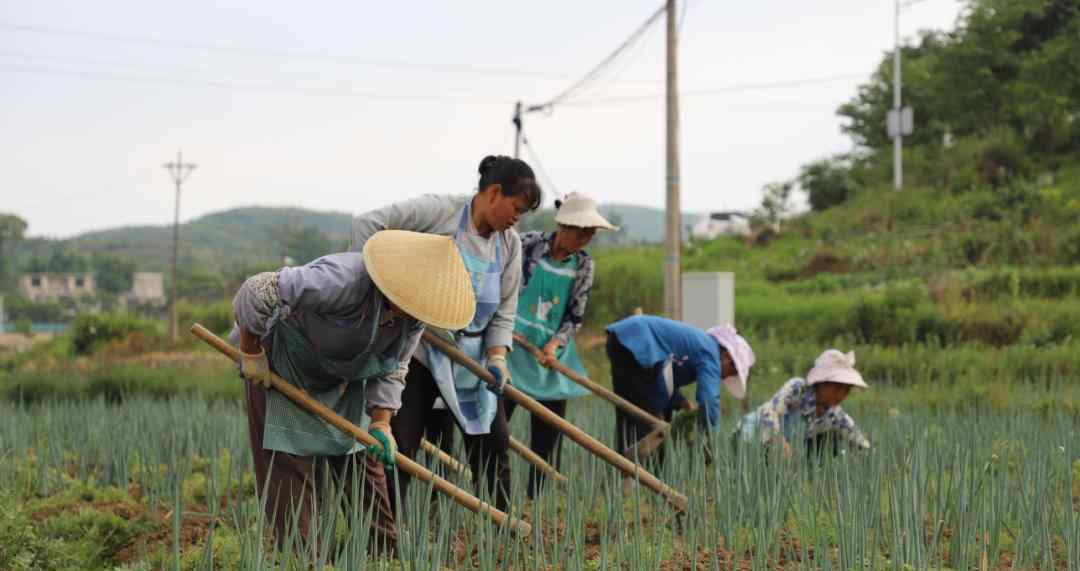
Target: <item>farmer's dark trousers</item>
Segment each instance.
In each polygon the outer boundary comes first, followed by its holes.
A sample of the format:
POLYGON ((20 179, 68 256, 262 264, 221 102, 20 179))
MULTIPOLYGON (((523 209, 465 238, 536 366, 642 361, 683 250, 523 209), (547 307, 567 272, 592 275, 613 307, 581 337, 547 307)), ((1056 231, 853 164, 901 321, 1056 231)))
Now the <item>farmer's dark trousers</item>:
MULTIPOLYGON (((672 410, 669 404, 658 402, 654 391, 663 366, 645 367, 640 366, 632 352, 619 342, 616 335, 608 332, 606 350, 611 366, 613 391, 618 395, 655 416, 671 422, 672 410)), ((632 460, 637 460, 625 451, 627 446, 635 444, 654 429, 653 425, 641 421, 616 407, 615 450, 632 460)), ((664 457, 664 448, 660 447, 654 454, 656 461, 662 465, 664 457)))
MULTIPOLYGON (((488 434, 464 436, 464 444, 469 463, 477 485, 486 485, 489 496, 493 498, 496 508, 505 511, 508 505, 508 496, 510 487, 509 434, 503 399, 499 398, 495 419, 488 434)), ((390 422, 400 452, 414 459, 433 412, 432 407, 440 394, 430 370, 414 358, 410 363, 405 388, 402 394, 402 406, 390 422)), ((396 497, 391 483, 390 496, 404 499, 410 478, 399 471, 397 479, 399 487, 396 497)))
POLYGON ((280 548, 289 539, 291 530, 295 530, 300 541, 307 544, 315 539, 311 534, 322 527, 312 516, 336 518, 339 502, 332 501, 336 496, 346 507, 346 513, 372 513, 370 545, 375 553, 393 554, 396 547, 397 535, 394 517, 388 493, 386 473, 380 462, 363 454, 336 456, 300 456, 264 449, 263 440, 266 412, 266 389, 244 381, 249 431, 258 493, 266 493, 265 504, 267 519, 273 522, 276 540, 280 548), (359 498, 353 498, 353 488, 358 490, 359 498), (359 499, 359 506, 352 505, 352 499, 359 499))
MULTIPOLYGON (((530 430, 530 449, 543 458, 557 470, 559 469, 561 453, 561 431, 532 414, 530 430)), ((534 498, 545 478, 545 474, 534 466, 530 466, 530 470, 527 490, 529 498, 534 498)), ((565 418, 567 400, 537 401, 560 417, 565 418)), ((509 422, 518 404, 512 401, 506 401, 506 410, 507 422, 509 422)))

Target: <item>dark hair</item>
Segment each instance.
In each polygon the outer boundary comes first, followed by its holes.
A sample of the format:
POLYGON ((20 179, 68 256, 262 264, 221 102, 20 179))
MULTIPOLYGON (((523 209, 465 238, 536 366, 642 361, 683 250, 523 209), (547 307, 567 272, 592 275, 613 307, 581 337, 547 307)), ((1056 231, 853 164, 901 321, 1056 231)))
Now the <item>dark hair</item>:
POLYGON ((536 210, 542 203, 542 192, 536 181, 534 172, 530 166, 522 160, 502 155, 489 155, 482 160, 478 169, 480 176, 478 191, 482 191, 492 185, 497 184, 501 185, 501 194, 508 197, 527 196, 530 211, 536 210))

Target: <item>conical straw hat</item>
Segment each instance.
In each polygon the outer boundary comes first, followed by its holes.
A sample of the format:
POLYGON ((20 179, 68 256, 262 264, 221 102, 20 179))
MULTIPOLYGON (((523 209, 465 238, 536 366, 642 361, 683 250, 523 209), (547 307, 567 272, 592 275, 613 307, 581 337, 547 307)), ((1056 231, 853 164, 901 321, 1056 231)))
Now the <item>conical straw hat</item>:
POLYGON ((457 247, 451 237, 398 230, 384 230, 374 234, 364 245, 363 256, 366 270, 376 285, 388 299, 409 315, 420 321, 440 328, 452 330, 462 329, 473 320, 476 304, 472 283, 457 247))

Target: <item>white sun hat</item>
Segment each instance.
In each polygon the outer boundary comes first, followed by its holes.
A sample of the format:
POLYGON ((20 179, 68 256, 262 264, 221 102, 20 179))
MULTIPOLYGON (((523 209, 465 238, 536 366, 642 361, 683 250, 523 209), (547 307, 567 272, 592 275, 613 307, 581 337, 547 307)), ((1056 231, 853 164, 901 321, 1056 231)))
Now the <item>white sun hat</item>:
POLYGON ((735 327, 729 324, 712 327, 705 332, 714 338, 723 349, 727 352, 734 362, 737 374, 736 376, 724 378, 722 382, 733 397, 740 400, 745 398, 747 382, 750 370, 757 360, 749 343, 737 331, 735 327))
POLYGON ((846 354, 836 349, 830 349, 823 352, 815 361, 815 365, 809 372, 806 378, 810 386, 826 382, 832 382, 862 388, 868 388, 860 373, 855 369, 855 355, 853 351, 846 354))
POLYGON ((374 283, 387 298, 407 314, 424 323, 444 329, 453 330, 462 329, 473 320, 476 304, 472 283, 458 249, 451 237, 400 230, 383 230, 374 234, 364 245, 363 258, 366 270, 374 283))
POLYGON ((582 228, 599 228, 609 230, 618 230, 618 227, 613 225, 599 213, 595 200, 585 194, 574 192, 569 194, 558 208, 555 218, 557 224, 582 228))

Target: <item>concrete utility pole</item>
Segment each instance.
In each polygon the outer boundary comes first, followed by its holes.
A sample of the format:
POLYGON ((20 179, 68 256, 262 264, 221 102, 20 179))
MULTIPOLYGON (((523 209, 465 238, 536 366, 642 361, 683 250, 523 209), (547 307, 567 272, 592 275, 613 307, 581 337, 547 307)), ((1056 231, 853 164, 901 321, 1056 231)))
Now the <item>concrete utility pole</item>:
POLYGON ((667 317, 676 320, 682 320, 681 264, 681 213, 679 151, 678 147, 679 131, 677 68, 677 23, 676 0, 667 0, 666 7, 667 32, 666 53, 666 192, 664 308, 667 317))
POLYGON ((897 123, 894 138, 894 189, 899 192, 902 188, 903 182, 902 151, 902 143, 903 135, 900 123, 902 110, 901 87, 901 66, 900 23, 901 4, 900 0, 894 0, 895 7, 894 28, 894 111, 897 123))
POLYGON ((175 202, 173 236, 173 247, 171 263, 171 291, 169 327, 171 341, 176 342, 178 338, 177 301, 177 266, 179 235, 179 215, 181 188, 182 184, 196 167, 194 163, 184 163, 182 159, 182 153, 178 151, 176 162, 170 162, 163 165, 168 171, 175 184, 175 202))

